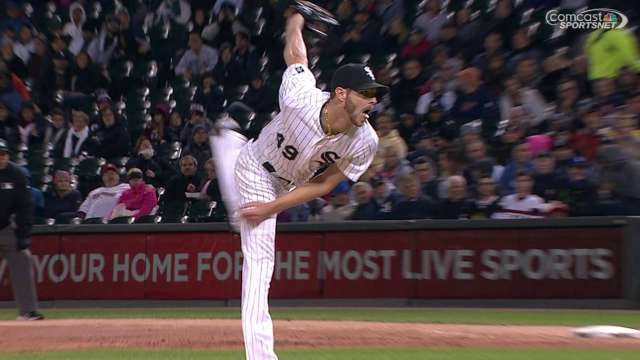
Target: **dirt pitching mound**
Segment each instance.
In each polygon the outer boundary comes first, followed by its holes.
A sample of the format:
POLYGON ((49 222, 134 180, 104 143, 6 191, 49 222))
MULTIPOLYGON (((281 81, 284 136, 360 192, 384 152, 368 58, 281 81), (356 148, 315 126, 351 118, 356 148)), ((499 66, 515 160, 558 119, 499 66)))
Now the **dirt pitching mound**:
MULTIPOLYGON (((546 326, 496 326, 474 325, 391 323, 343 321, 275 321, 276 348, 389 347, 508 347, 549 348, 640 348, 640 339, 624 338, 580 338, 573 335, 571 327, 546 326)), ((0 351, 50 351, 89 348, 186 348, 237 349, 243 346, 240 320, 196 319, 86 319, 82 320, 49 320, 32 322, 0 321, 0 351)))

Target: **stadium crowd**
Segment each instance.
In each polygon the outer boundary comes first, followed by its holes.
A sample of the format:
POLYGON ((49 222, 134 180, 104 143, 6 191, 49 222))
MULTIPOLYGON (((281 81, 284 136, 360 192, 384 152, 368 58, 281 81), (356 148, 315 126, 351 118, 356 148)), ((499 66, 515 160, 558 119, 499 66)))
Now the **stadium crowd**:
MULTIPOLYGON (((342 26, 331 29, 326 39, 309 38, 310 65, 321 88, 327 85, 334 69, 347 62, 369 63, 378 81, 390 86, 390 94, 379 100, 371 121, 379 136, 379 150, 372 165, 358 183, 341 183, 330 195, 279 214, 279 221, 323 221, 392 219, 446 219, 640 215, 640 92, 637 17, 633 2, 570 0, 424 1, 404 0, 318 1, 336 14, 342 26), (573 13, 585 6, 615 8, 631 20, 624 30, 561 30, 545 23, 545 13, 554 7, 573 13)), ((225 106, 240 100, 257 114, 251 130, 254 136, 278 109, 278 88, 284 67, 281 37, 287 1, 247 0, 106 0, 30 2, 6 0, 0 23, 0 137, 8 142, 13 159, 29 174, 39 220, 136 221, 182 221, 224 221, 225 211, 217 184, 208 133, 225 106)))

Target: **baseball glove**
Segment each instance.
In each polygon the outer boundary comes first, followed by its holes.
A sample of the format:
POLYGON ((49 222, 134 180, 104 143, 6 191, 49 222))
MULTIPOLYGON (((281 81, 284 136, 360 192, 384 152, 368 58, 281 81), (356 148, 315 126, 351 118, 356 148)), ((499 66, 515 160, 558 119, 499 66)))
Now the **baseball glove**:
POLYGON ((326 37, 327 33, 325 29, 332 26, 337 26, 340 24, 332 13, 317 5, 309 1, 299 0, 295 0, 291 6, 305 18, 305 28, 322 37, 326 37))

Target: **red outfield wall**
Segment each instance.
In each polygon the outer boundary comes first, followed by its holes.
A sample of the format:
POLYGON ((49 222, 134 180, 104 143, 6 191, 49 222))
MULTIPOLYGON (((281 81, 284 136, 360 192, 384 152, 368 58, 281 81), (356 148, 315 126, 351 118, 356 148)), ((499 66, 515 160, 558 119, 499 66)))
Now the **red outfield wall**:
MULTIPOLYGON (((613 227, 591 228, 499 229, 480 229, 458 230, 443 229, 361 232, 288 232, 277 235, 276 262, 271 298, 400 298, 417 299, 440 298, 623 298, 623 229, 613 227)), ((227 232, 197 232, 165 233, 121 233, 45 234, 34 236, 32 251, 35 255, 35 271, 40 300, 67 299, 236 299, 240 297, 242 256, 239 239, 227 232)), ((12 299, 6 262, 1 261, 0 266, 0 300, 12 299)))

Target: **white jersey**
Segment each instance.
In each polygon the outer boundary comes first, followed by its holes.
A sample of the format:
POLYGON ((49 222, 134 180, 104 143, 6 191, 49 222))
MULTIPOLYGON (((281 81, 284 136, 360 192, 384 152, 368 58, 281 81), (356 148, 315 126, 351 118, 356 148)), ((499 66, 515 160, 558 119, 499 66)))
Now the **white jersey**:
POLYGON ((129 184, 125 183, 122 183, 112 187, 100 187, 90 192, 85 200, 79 208, 79 211, 85 213, 87 218, 95 218, 99 217, 106 218, 110 216, 111 212, 116 205, 122 193, 130 188, 129 184))
POLYGON ((501 209, 495 212, 491 217, 495 219, 506 219, 529 218, 544 218, 547 208, 547 207, 543 199, 536 195, 530 195, 524 198, 519 198, 517 194, 512 194, 502 198, 499 204, 501 209))
POLYGON ((293 185, 305 183, 335 162, 346 177, 355 182, 369 167, 377 150, 378 140, 377 134, 367 121, 360 127, 353 127, 345 133, 329 136, 325 134, 320 121, 320 113, 323 105, 331 95, 316 88, 316 79, 306 65, 294 64, 288 67, 284 73, 279 93, 279 101, 281 112, 268 124, 263 129, 258 138, 249 144, 252 153, 260 163, 270 172, 293 185))

